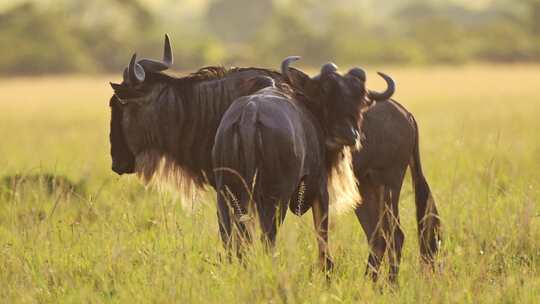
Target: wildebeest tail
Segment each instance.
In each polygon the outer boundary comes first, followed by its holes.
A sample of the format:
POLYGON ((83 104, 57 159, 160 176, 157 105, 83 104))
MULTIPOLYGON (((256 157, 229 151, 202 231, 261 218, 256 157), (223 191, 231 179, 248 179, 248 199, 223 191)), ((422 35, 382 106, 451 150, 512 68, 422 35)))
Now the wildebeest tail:
POLYGON ((235 171, 236 177, 232 178, 236 181, 231 183, 230 182, 231 190, 237 198, 242 209, 242 213, 248 212, 249 206, 251 200, 256 200, 256 194, 257 190, 256 183, 259 178, 258 173, 258 169, 259 163, 257 141, 258 143, 257 114, 256 105, 252 104, 248 104, 236 122, 233 131, 232 152, 228 156, 235 159, 227 162, 229 167, 235 171))
POLYGON ((416 214, 421 255, 425 262, 432 262, 434 257, 438 250, 440 238, 440 227, 441 225, 439 216, 429 185, 423 173, 420 157, 419 146, 419 134, 417 122, 412 115, 408 115, 415 131, 415 140, 412 157, 409 163, 411 171, 412 183, 414 188, 415 196, 416 214))
POLYGON ((243 172, 240 174, 246 179, 245 181, 249 187, 249 191, 253 192, 255 185, 257 176, 257 155, 259 150, 257 146, 258 139, 257 119, 257 115, 255 107, 250 107, 249 103, 246 110, 243 114, 239 123, 238 129, 240 137, 239 143, 241 152, 240 155, 242 163, 243 172))

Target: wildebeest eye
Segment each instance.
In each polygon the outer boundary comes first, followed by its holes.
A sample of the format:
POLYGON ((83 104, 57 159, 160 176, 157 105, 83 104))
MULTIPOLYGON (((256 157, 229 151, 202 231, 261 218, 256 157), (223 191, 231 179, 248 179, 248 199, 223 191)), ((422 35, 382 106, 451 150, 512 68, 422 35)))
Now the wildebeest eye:
POLYGON ((125 99, 122 99, 117 97, 118 99, 119 104, 123 106, 127 105, 128 103, 129 102, 125 99))

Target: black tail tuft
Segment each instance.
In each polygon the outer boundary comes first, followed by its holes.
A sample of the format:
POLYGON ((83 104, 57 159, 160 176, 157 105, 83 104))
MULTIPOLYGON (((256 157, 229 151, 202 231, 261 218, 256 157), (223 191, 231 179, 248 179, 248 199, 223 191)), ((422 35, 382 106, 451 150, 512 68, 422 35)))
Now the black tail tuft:
POLYGON ((415 193, 416 214, 421 256, 424 261, 432 264, 440 246, 441 234, 440 228, 441 224, 438 212, 429 186, 422 170, 419 148, 419 137, 418 126, 413 116, 409 116, 415 130, 415 141, 413 155, 409 163, 413 185, 415 193))

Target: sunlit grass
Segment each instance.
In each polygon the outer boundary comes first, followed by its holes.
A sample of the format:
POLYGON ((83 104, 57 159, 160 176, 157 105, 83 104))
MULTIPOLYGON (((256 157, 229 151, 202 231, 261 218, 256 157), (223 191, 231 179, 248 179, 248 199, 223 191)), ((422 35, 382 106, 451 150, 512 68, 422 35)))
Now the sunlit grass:
MULTIPOLYGON (((281 230, 275 255, 267 255, 256 245, 243 264, 223 262, 224 252, 218 237, 215 212, 211 197, 186 210, 170 195, 143 188, 135 178, 115 176, 110 170, 108 135, 110 89, 107 82, 119 77, 67 77, 0 79, 0 175, 49 173, 60 175, 84 184, 84 191, 70 195, 61 190, 50 192, 31 183, 14 191, 7 184, 0 187, 0 302, 137 302, 282 303, 396 302, 421 303, 433 302, 472 303, 485 302, 534 303, 540 295, 540 129, 539 66, 475 66, 459 68, 379 68, 394 77, 398 84, 397 99, 414 113, 419 123, 423 166, 442 216, 445 237, 438 273, 423 272, 419 262, 413 196, 408 179, 402 193, 401 213, 406 239, 398 290, 373 285, 363 277, 368 250, 363 233, 353 214, 332 219, 331 246, 337 264, 333 279, 329 285, 317 268, 316 246, 309 213, 300 219, 290 214, 281 230)), ((372 69, 368 68, 368 82, 374 89, 383 86, 372 69)))

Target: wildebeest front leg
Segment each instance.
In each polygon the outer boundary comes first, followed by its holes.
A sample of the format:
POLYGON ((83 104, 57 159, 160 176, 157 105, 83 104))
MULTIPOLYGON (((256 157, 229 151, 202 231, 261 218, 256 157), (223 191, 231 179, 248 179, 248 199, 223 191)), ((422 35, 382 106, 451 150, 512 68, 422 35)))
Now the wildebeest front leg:
POLYGON ((217 214, 219 230, 221 239, 226 250, 230 251, 232 243, 232 225, 230 212, 229 207, 225 198, 223 194, 218 193, 217 198, 217 214))
POLYGON ((223 194, 218 192, 217 199, 217 214, 219 230, 219 234, 223 243, 223 247, 227 250, 227 255, 230 260, 231 256, 232 236, 232 227, 231 216, 228 205, 226 199, 223 194))
POLYGON ((321 195, 322 197, 315 200, 312 205, 312 211, 315 230, 316 230, 318 247, 319 251, 319 259, 323 270, 327 273, 333 269, 333 261, 329 250, 328 241, 329 213, 329 201, 328 194, 326 191, 325 194, 321 195))

